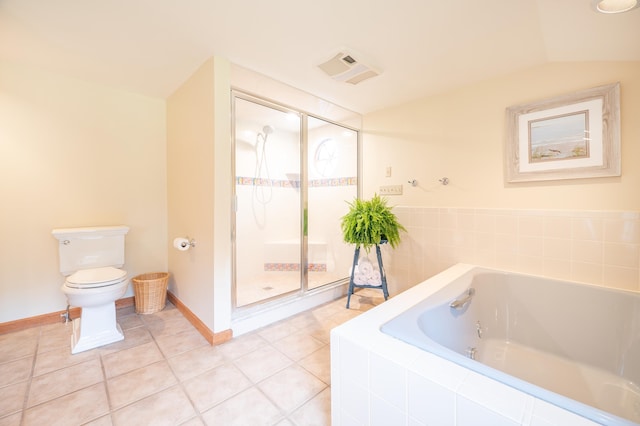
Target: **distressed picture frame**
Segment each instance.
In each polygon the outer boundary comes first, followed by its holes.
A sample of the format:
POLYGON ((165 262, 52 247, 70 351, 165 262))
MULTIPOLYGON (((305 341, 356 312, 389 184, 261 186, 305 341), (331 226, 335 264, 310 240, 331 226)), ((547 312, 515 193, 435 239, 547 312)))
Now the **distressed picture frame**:
POLYGON ((506 112, 505 174, 507 183, 618 176, 621 174, 620 135, 620 89, 619 82, 531 103, 507 107, 506 112))

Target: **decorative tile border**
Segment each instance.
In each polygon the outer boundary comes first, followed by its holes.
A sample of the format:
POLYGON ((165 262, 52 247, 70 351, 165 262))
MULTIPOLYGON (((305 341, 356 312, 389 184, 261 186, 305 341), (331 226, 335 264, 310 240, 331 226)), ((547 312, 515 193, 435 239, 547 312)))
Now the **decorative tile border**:
POLYGON ((324 187, 347 186, 357 186, 357 177, 337 177, 339 178, 321 179, 309 180, 309 187, 324 187))
MULTIPOLYGON (((300 180, 276 179, 268 179, 238 176, 236 178, 236 185, 251 186, 269 186, 279 188, 300 188, 300 180)), ((337 178, 309 180, 309 187, 325 187, 348 186, 357 186, 357 177, 337 177, 337 178)))
MULTIPOLYGON (((264 271, 282 271, 291 272, 300 271, 300 263, 264 263, 264 271)), ((326 264, 322 263, 308 263, 308 272, 327 272, 326 264)))

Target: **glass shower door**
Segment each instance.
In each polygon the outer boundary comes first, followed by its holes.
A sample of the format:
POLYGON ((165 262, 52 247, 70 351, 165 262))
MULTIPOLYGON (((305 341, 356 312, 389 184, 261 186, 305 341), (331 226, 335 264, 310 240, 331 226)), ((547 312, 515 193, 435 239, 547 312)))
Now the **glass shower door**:
POLYGON ((347 278, 353 261, 353 247, 342 242, 341 219, 348 211, 348 202, 352 202, 357 196, 358 156, 358 133, 354 130, 318 118, 308 117, 307 175, 308 179, 308 249, 307 254, 308 283, 307 287, 311 289, 347 278))
POLYGON ((236 208, 234 269, 235 273, 235 307, 241 307, 251 305, 301 290, 301 198, 300 183, 301 119, 300 114, 261 101, 234 96, 235 180, 236 208))

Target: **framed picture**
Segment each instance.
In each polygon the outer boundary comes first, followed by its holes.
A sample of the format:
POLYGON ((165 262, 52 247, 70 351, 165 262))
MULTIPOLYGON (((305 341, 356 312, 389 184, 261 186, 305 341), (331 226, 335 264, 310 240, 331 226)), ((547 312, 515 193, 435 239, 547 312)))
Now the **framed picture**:
POLYGON ((519 182, 618 176, 621 174, 620 147, 620 129, 619 82, 537 102, 509 107, 506 112, 507 118, 505 157, 506 178, 507 182, 519 182))

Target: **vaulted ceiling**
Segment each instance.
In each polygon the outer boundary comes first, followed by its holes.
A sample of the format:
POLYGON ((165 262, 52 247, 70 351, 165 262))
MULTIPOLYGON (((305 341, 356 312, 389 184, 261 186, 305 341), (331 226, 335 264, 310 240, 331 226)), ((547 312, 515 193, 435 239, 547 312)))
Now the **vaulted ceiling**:
POLYGON ((0 60, 27 64, 66 75, 155 97, 167 97, 209 57, 216 55, 358 112, 364 113, 485 79, 549 62, 562 61, 640 61, 640 8, 622 15, 603 15, 593 11, 588 0, 182 0, 0 0, 0 60), (340 51, 347 51, 357 59, 381 71, 381 75, 356 85, 336 82, 316 67, 340 51))

